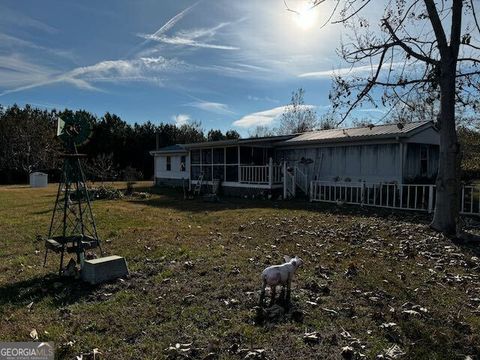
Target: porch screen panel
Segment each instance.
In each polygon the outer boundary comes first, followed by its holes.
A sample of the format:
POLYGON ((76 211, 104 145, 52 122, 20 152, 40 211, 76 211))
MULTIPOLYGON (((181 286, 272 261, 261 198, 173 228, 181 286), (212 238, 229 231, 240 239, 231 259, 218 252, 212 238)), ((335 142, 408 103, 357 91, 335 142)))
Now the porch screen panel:
POLYGON ((193 150, 190 152, 191 160, 191 174, 190 176, 191 180, 198 180, 200 176, 201 172, 201 165, 200 167, 201 161, 201 151, 199 150, 193 150))
POLYGON ((191 180, 198 180, 199 177, 201 172, 201 166, 199 165, 192 165, 191 168, 191 180))
POLYGON ((212 166, 210 165, 202 165, 202 169, 204 177, 203 180, 206 181, 211 181, 212 179, 212 166))
POLYGON ((238 182, 238 166, 236 165, 227 165, 226 168, 226 181, 229 182, 238 182))
POLYGON ((214 165, 213 168, 213 179, 217 179, 223 181, 224 181, 224 169, 225 169, 224 165, 214 165))
POLYGON ((251 147, 240 146, 240 156, 241 164, 246 165, 254 165, 253 152, 253 148, 251 147))
POLYGON ((226 150, 226 164, 237 164, 238 162, 238 147, 227 147, 226 150))
POLYGON ((224 148, 214 148, 213 151, 213 164, 222 165, 225 163, 224 158, 224 148))
POLYGON ((191 163, 194 164, 200 164, 201 155, 200 150, 192 150, 191 153, 191 163))
POLYGON ((202 149, 202 164, 212 164, 212 149, 202 149))

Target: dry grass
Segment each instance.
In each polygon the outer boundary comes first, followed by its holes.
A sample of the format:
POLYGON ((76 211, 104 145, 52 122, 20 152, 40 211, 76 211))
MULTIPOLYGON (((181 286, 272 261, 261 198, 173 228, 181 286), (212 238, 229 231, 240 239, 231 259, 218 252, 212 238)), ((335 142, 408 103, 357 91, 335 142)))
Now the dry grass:
POLYGON ((58 257, 50 256, 47 268, 42 268, 43 244, 35 242, 35 235, 46 233, 55 194, 55 185, 45 189, 33 189, 23 186, 0 187, 0 336, 2 340, 27 341, 32 329, 36 329, 41 340, 55 342, 59 358, 89 357, 95 347, 101 352, 100 358, 120 359, 163 358, 167 356, 166 348, 176 343, 192 343, 190 357, 203 359, 210 352, 211 358, 242 359, 246 355, 237 349, 262 348, 269 359, 308 359, 325 358, 338 359, 344 346, 352 346, 357 357, 363 354, 372 358, 397 344, 406 354, 405 359, 452 359, 480 355, 480 299, 480 264, 473 249, 456 245, 430 231, 426 225, 428 220, 420 215, 375 213, 362 209, 312 205, 301 201, 280 202, 225 199, 219 204, 181 200, 181 194, 166 190, 155 190, 151 198, 142 200, 133 198, 94 202, 94 210, 106 253, 126 256, 131 273, 130 279, 93 287, 55 277, 58 257), (259 274, 266 265, 279 262, 284 254, 298 255, 305 260, 305 265, 298 273, 293 286, 293 304, 303 315, 303 320, 256 325, 254 321, 260 283, 259 274), (303 338, 304 332, 319 332, 318 344, 307 344, 303 338), (358 270, 349 277, 344 274, 349 267, 358 270), (329 287, 330 294, 325 294, 317 285, 329 287), (386 329, 385 323, 397 324, 386 329))

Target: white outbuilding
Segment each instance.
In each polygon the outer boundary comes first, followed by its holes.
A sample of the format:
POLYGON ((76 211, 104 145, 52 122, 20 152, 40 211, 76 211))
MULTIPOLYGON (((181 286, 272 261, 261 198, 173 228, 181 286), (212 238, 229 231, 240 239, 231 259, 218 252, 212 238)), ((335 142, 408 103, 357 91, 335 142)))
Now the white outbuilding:
POLYGON ((40 172, 32 172, 34 173, 30 173, 30 186, 34 188, 43 187, 47 187, 48 183, 48 174, 40 172))

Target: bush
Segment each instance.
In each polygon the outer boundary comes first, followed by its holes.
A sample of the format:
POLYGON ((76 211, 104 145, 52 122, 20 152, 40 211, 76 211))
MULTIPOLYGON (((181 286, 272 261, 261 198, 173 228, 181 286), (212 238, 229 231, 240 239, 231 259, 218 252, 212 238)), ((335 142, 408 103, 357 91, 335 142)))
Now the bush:
POLYGON ((91 199, 96 200, 100 200, 104 199, 111 200, 123 198, 124 195, 122 191, 111 186, 105 185, 100 185, 100 186, 90 189, 91 197, 91 199))

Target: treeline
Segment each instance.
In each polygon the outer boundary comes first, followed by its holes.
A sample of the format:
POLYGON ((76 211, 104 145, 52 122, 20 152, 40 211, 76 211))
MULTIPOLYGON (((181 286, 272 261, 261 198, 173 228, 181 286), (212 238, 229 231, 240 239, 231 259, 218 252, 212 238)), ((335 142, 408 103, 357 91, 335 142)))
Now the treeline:
POLYGON ((142 124, 130 124, 114 114, 108 113, 100 117, 86 111, 58 110, 44 110, 29 106, 21 107, 14 105, 6 108, 0 107, 0 183, 20 183, 28 181, 28 173, 35 171, 47 172, 53 181, 58 179, 62 158, 63 146, 56 136, 57 119, 68 113, 88 118, 93 125, 93 133, 89 142, 77 150, 88 155, 85 166, 89 178, 95 180, 132 180, 151 179, 153 175, 153 160, 149 153, 156 148, 158 135, 158 146, 162 147, 179 143, 188 143, 238 138, 239 134, 235 131, 228 131, 224 134, 219 130, 212 129, 206 133, 199 122, 192 122, 178 126, 167 122, 156 125, 149 121, 142 124))

